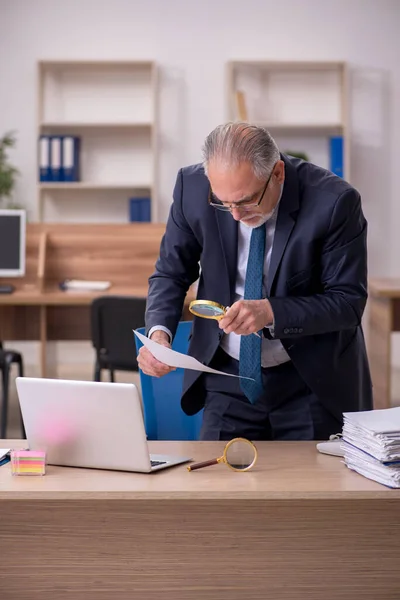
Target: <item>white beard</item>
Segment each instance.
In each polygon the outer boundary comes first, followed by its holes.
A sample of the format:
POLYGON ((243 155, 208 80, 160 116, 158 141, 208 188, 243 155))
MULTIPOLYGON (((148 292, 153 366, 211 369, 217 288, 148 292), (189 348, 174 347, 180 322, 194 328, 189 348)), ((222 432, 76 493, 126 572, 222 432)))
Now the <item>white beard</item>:
POLYGON ((275 209, 269 213, 265 215, 257 215, 259 218, 255 221, 251 223, 251 224, 244 221, 245 220, 240 220, 241 223, 247 227, 253 229, 259 227, 267 222, 273 215, 275 211, 275 209))
POLYGON ((252 224, 251 225, 247 223, 242 220, 240 222, 247 227, 253 229, 257 228, 264 224, 277 212, 280 202, 282 196, 283 188, 283 183, 281 186, 281 190, 279 198, 277 203, 272 211, 265 215, 256 215, 260 218, 252 224))

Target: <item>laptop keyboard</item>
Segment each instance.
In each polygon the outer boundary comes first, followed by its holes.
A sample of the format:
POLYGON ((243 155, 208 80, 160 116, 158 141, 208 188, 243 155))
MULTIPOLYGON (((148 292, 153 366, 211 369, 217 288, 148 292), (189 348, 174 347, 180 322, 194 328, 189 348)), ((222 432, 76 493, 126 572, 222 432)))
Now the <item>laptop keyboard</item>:
POLYGON ((167 461, 161 461, 155 460, 151 460, 151 467, 153 467, 161 465, 166 464, 167 461))

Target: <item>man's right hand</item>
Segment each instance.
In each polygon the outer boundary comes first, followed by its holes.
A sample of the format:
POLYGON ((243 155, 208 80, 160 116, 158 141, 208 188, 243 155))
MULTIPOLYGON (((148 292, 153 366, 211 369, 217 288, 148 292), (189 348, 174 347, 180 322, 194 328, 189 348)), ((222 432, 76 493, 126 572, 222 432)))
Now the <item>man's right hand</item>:
MULTIPOLYGON (((137 358, 140 369, 147 375, 158 377, 165 375, 170 372, 176 370, 176 367, 171 367, 157 360, 146 347, 142 346, 139 351, 137 358)), ((171 345, 169 341, 169 337, 167 333, 161 330, 157 330, 152 334, 150 339, 171 349, 171 345)))

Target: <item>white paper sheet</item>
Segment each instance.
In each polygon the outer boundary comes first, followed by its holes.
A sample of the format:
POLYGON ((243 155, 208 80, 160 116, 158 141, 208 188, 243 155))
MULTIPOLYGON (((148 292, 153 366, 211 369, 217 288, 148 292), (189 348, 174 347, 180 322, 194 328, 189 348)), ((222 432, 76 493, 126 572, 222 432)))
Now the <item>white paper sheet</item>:
MULTIPOLYGON (((233 377, 240 377, 240 376, 216 370, 204 365, 193 357, 180 353, 158 343, 148 338, 142 334, 134 330, 134 333, 157 360, 169 366, 217 374, 220 374, 233 377)), ((241 378, 254 380, 251 378, 243 377, 241 378)))

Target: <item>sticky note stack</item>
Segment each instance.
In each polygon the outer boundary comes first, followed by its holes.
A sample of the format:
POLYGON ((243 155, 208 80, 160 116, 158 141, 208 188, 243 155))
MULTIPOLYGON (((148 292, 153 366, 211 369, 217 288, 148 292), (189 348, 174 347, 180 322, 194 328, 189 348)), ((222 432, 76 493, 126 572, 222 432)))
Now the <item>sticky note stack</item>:
POLYGON ((45 475, 45 462, 46 454, 44 451, 24 450, 12 450, 10 454, 11 462, 11 469, 12 475, 45 475))

